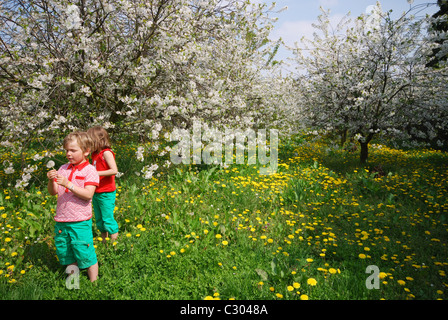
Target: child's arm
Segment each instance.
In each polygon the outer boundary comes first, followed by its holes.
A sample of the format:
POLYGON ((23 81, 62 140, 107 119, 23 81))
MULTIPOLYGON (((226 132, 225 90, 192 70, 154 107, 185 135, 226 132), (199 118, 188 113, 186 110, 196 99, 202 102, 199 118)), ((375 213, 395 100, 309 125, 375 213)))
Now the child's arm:
POLYGON ((88 185, 83 188, 78 187, 71 184, 72 189, 70 189, 74 194, 80 198, 86 200, 91 200, 95 192, 96 186, 90 185, 88 185))
POLYGON ((47 172, 48 182, 47 188, 50 195, 56 195, 57 193, 58 184, 56 183, 54 179, 57 178, 57 171, 54 169, 47 172))
POLYGON ((84 200, 91 200, 95 192, 96 186, 92 185, 88 185, 83 188, 76 186, 65 177, 61 175, 57 175, 57 184, 69 189, 70 191, 78 197, 84 200))
POLYGON ((109 167, 109 169, 107 170, 102 171, 98 171, 98 175, 101 176, 109 176, 116 175, 118 172, 118 170, 115 159, 113 155, 110 151, 105 151, 103 154, 103 156, 105 160, 109 167))

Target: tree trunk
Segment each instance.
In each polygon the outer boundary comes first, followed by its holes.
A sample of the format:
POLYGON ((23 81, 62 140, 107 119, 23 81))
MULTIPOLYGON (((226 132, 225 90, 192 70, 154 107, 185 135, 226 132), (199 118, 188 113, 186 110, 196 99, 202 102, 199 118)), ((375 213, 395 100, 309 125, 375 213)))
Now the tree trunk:
POLYGON ((360 162, 363 164, 367 162, 368 154, 368 142, 360 142, 361 147, 360 156, 360 162))
POLYGON ((360 161, 363 165, 364 164, 367 162, 368 156, 368 145, 369 143, 372 139, 374 135, 373 133, 370 133, 366 138, 364 142, 362 142, 360 141, 361 148, 360 157, 360 161))
POLYGON ((343 130, 341 130, 340 145, 341 149, 343 147, 346 141, 347 135, 347 131, 349 130, 345 129, 343 130))

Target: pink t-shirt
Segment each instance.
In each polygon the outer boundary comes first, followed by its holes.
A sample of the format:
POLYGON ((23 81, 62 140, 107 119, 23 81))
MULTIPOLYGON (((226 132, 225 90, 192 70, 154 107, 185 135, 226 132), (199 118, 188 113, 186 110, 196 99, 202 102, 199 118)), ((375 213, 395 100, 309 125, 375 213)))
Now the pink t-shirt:
MULTIPOLYGON (((58 222, 73 222, 89 220, 92 216, 92 211, 91 200, 83 200, 64 187, 58 185, 58 197, 56 213, 54 220, 58 222)), ((99 176, 94 166, 90 165, 88 161, 87 161, 75 166, 71 164, 66 164, 60 167, 57 173, 64 176, 77 187, 83 188, 88 185, 99 186, 99 176)))

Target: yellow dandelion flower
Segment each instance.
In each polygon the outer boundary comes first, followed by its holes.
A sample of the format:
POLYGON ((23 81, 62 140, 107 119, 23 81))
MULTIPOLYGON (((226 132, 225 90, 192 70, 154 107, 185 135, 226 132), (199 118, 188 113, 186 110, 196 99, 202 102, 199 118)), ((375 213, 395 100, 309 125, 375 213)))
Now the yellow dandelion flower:
POLYGON ((310 278, 307 280, 307 284, 311 286, 315 286, 317 283, 316 279, 312 278, 310 278))

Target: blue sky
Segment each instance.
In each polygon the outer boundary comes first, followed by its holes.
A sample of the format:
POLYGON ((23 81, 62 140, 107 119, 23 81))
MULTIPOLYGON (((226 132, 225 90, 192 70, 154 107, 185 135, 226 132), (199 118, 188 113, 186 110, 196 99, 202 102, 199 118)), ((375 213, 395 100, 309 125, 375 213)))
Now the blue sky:
MULTIPOLYGON (((314 30, 311 24, 317 21, 317 18, 320 13, 320 6, 324 9, 330 9, 330 15, 332 20, 336 23, 345 15, 349 12, 351 17, 355 17, 365 12, 370 5, 375 5, 377 1, 373 0, 275 0, 252 0, 252 2, 264 2, 268 4, 268 8, 275 1, 277 10, 287 6, 287 10, 277 14, 272 14, 273 17, 278 17, 278 21, 274 24, 275 28, 271 35, 271 39, 278 39, 280 36, 287 44, 292 46, 295 42, 299 42, 301 37, 304 36, 311 39, 314 30)), ((398 16, 402 13, 410 9, 410 4, 405 0, 381 0, 380 3, 383 11, 393 9, 393 14, 398 16)), ((432 14, 440 8, 436 4, 437 0, 414 0, 412 6, 420 5, 428 3, 434 4, 421 11, 418 15, 432 14)), ((281 47, 275 59, 285 59, 292 55, 286 50, 281 47)))

